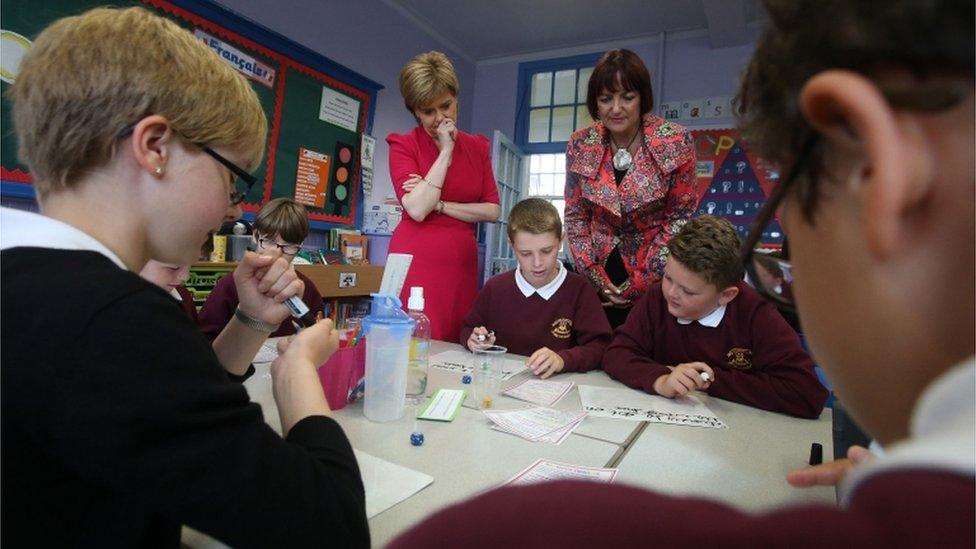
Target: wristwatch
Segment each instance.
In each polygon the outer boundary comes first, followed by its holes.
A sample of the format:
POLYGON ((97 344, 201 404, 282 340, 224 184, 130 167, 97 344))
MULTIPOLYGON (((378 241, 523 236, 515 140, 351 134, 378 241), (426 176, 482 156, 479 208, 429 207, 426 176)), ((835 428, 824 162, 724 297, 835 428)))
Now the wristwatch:
POLYGON ((235 311, 234 316, 244 325, 259 332, 270 333, 274 332, 278 327, 278 325, 261 321, 251 317, 242 311, 238 305, 235 311))

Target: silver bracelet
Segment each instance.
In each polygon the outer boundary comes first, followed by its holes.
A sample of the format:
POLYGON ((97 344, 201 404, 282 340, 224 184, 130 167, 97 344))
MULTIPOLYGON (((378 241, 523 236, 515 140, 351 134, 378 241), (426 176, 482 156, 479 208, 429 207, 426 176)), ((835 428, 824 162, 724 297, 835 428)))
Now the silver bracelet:
POLYGON ((239 306, 235 310, 234 315, 240 322, 246 326, 259 332, 271 334, 278 328, 278 325, 261 321, 251 317, 242 311, 239 306))

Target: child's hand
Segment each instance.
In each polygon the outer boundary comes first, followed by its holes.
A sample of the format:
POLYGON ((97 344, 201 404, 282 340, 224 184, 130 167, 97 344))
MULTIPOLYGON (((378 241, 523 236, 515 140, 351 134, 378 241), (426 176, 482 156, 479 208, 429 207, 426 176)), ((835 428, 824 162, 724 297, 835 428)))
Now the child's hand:
POLYGON ((564 359, 554 351, 546 347, 544 347, 535 351, 529 358, 526 363, 528 368, 532 370, 535 375, 545 379, 556 373, 562 371, 564 367, 564 359))
POLYGON ((281 251, 276 249, 265 254, 259 255, 253 252, 246 252, 233 274, 241 309, 250 317, 276 325, 288 318, 290 311, 283 302, 290 297, 295 295, 302 296, 304 291, 304 283, 300 280, 289 262, 281 257, 281 251))
POLYGON ((847 458, 833 461, 792 471, 787 476, 788 483, 795 487, 826 486, 837 486, 853 467, 873 459, 874 455, 871 451, 861 446, 855 445, 848 449, 847 458))
POLYGON ((671 368, 670 374, 660 376, 654 383, 654 390, 660 395, 669 398, 673 398, 686 395, 693 390, 706 390, 715 379, 715 373, 708 365, 702 362, 683 363, 671 368), (707 374, 707 381, 702 374, 707 374))
POLYGON ((494 332, 489 330, 483 326, 479 326, 474 328, 467 342, 467 346, 472 352, 490 347, 495 344, 495 336, 494 332))
POLYGON ((331 319, 323 319, 312 326, 303 329, 294 336, 279 339, 277 345, 279 356, 272 364, 272 372, 302 364, 310 364, 316 368, 327 361, 328 359, 339 347, 339 336, 331 319))

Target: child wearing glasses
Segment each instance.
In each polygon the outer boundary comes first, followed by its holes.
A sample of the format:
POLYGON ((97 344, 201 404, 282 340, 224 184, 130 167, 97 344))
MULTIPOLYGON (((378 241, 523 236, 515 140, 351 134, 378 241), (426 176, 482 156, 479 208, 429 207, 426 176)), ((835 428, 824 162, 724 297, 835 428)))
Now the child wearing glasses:
POLYGON ((353 450, 329 408, 315 369, 339 347, 331 321, 322 321, 279 345, 280 355, 270 369, 284 439, 267 424, 241 384, 227 380, 227 365, 246 366, 270 333, 254 326, 279 323, 290 314, 282 301, 303 291, 303 284, 277 250, 267 256, 247 253, 234 273, 241 305, 221 335, 233 357, 220 356, 167 294, 137 274, 150 258, 177 266, 194 262, 208 233, 242 214, 235 197, 235 173, 207 149, 244 170, 256 169, 266 146, 267 121, 258 98, 248 81, 185 28, 142 7, 98 8, 55 21, 38 35, 23 58, 9 94, 20 154, 33 176, 41 214, 0 209, 0 283, 2 359, 0 378, 3 459, 2 478, 2 544, 56 546, 178 547, 184 523, 233 547, 369 546, 363 486, 353 450))
MULTIPOLYGON (((254 244, 258 253, 263 255, 280 251, 282 257, 291 262, 301 248, 301 244, 308 235, 309 227, 307 213, 304 206, 288 198, 278 198, 270 201, 261 208, 253 224, 254 232, 254 244)), ((201 330, 209 339, 215 339, 227 323, 233 316, 238 304, 238 297, 236 283, 232 273, 222 277, 217 283, 200 310, 198 322, 201 330)), ((304 284, 303 300, 311 311, 320 312, 323 307, 323 300, 314 283, 296 270, 296 275, 304 284)), ((280 323, 271 334, 271 337, 292 335, 296 332, 291 319, 287 318, 280 323)))
MULTIPOLYGON (((757 156, 782 167, 784 175, 765 211, 767 221, 779 205, 781 225, 789 238, 796 303, 813 350, 856 420, 886 449, 883 456, 832 464, 835 474, 818 473, 829 484, 844 476, 837 504, 785 505, 752 514, 714 501, 684 496, 675 497, 627 486, 577 482, 554 482, 492 491, 435 514, 388 546, 394 549, 432 545, 494 547, 512 539, 510 528, 472 529, 470 522, 489 516, 495 524, 520 523, 519 541, 562 547, 626 547, 653 544, 663 547, 974 547, 976 506, 976 313, 976 223, 974 61, 974 3, 953 0, 864 2, 840 0, 765 0, 764 30, 743 79, 737 99, 742 132, 757 156), (565 515, 565 501, 579 502, 573 520, 551 526, 565 515)), ((737 475, 737 463, 730 459, 708 473, 737 475)), ((781 471, 770 471, 770 482, 779 482, 781 471)))
POLYGON ((603 368, 611 376, 631 387, 670 398, 682 396, 693 390, 705 391, 714 396, 772 411, 807 418, 818 417, 829 394, 816 377, 813 361, 803 349, 796 334, 774 308, 743 281, 744 270, 738 254, 740 243, 736 230, 727 220, 705 215, 689 221, 671 241, 663 277, 634 308, 624 325, 619 327, 603 358, 603 368))
POLYGON ((536 375, 544 379, 562 371, 584 372, 598 367, 605 348, 609 342, 611 330, 596 293, 586 279, 575 273, 568 272, 558 258, 563 236, 562 225, 558 210, 548 201, 540 198, 529 198, 518 202, 510 211, 507 228, 508 236, 518 263, 517 269, 497 275, 486 282, 461 328, 460 342, 472 350, 497 343, 506 346, 509 352, 528 356, 527 365, 536 375))

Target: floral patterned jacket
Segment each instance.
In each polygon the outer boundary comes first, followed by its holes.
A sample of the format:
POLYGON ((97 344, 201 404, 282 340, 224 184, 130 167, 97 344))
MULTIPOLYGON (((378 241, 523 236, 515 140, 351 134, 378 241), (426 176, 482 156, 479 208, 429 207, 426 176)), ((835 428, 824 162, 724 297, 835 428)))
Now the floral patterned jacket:
POLYGON ((602 123, 598 122, 573 134, 568 144, 566 157, 565 214, 566 230, 577 270, 586 275, 599 290, 611 283, 605 270, 605 261, 617 245, 629 276, 629 284, 621 296, 632 300, 641 296, 662 274, 667 253, 667 243, 695 213, 698 203, 707 189, 698 182, 695 172, 695 152, 692 139, 686 128, 647 113, 644 118, 643 142, 635 155, 633 168, 622 180, 619 187, 615 184, 609 137, 602 123))

